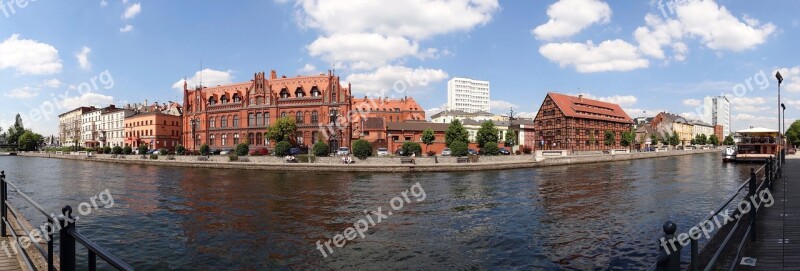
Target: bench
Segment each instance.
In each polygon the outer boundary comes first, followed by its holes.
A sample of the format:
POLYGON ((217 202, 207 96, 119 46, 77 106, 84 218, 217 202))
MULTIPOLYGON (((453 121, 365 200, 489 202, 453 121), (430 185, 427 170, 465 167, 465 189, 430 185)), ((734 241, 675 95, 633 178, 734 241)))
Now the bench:
POLYGON ((457 159, 457 163, 467 163, 469 162, 469 158, 467 157, 458 157, 457 159))
POLYGON ((415 164, 415 163, 414 159, 413 159, 409 157, 403 157, 399 158, 401 159, 401 164, 415 164))

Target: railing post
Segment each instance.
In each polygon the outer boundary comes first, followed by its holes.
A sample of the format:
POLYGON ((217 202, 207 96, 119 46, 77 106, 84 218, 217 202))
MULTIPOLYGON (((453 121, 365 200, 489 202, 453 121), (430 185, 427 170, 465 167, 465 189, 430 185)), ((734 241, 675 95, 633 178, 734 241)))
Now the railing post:
POLYGON ((690 246, 691 244, 690 253, 691 259, 690 266, 690 270, 693 271, 698 271, 699 269, 699 262, 698 251, 699 247, 698 240, 695 238, 689 238, 691 239, 690 246))
POLYGON ((60 262, 60 271, 75 271, 76 267, 75 240, 69 232, 75 228, 75 222, 71 216, 72 208, 68 205, 62 208, 63 217, 58 219, 61 227, 59 232, 60 262))
POLYGON ((657 263, 657 271, 680 271, 680 254, 682 248, 680 244, 676 239, 674 234, 677 230, 677 225, 671 221, 667 221, 663 226, 664 236, 660 241, 659 249, 660 253, 657 263))
POLYGON ((766 168, 765 166, 766 171, 765 172, 767 184, 770 191, 773 190, 773 157, 771 157, 766 159, 766 168))
MULTIPOLYGON (((757 185, 757 177, 754 168, 751 168, 749 183, 748 199, 753 198, 756 193, 757 185)), ((752 229, 750 238, 752 243, 756 241, 756 223, 757 209, 754 206, 752 209, 750 224, 752 229)))
POLYGON ((0 236, 5 238, 7 233, 6 230, 6 225, 3 221, 6 219, 7 213, 6 199, 7 197, 7 186, 5 180, 5 176, 4 171, 0 171, 0 201, 2 201, 0 204, 0 224, 2 224, 0 231, 0 236))

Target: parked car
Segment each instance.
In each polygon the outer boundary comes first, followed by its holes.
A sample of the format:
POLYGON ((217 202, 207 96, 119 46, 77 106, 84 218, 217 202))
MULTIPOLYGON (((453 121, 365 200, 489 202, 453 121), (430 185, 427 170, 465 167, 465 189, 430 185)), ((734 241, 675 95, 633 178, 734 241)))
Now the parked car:
POLYGON ((653 147, 647 147, 643 149, 643 152, 651 152, 655 151, 655 148, 653 147))
POLYGON ((796 148, 790 148, 787 150, 787 154, 791 155, 795 155, 796 153, 796 148))
POLYGON ((451 154, 451 150, 448 148, 446 148, 442 150, 441 155, 444 156, 450 156, 451 154))
POLYGON ((303 153, 301 149, 299 148, 291 148, 290 151, 290 155, 295 156, 293 155, 298 155, 303 153))
POLYGON ((468 150, 468 154, 471 155, 476 155, 480 154, 474 149, 470 148, 468 150))
POLYGON ((339 156, 346 156, 350 154, 350 151, 348 147, 341 147, 337 150, 336 155, 339 156))
POLYGON ((512 153, 506 148, 500 148, 499 151, 500 154, 503 155, 509 155, 512 153))
POLYGON ((227 155, 231 153, 231 149, 224 149, 220 151, 219 154, 220 155, 227 155))
POLYGON ((377 155, 380 156, 388 156, 389 154, 388 149, 386 148, 378 148, 377 151, 377 155))

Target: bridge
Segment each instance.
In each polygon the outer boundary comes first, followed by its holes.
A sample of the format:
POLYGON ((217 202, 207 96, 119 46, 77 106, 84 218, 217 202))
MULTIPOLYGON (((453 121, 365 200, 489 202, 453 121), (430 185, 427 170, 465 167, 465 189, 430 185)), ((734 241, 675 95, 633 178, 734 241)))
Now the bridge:
POLYGON ((787 156, 783 153, 777 157, 772 157, 753 167, 749 178, 740 184, 738 189, 707 217, 695 225, 685 225, 681 234, 677 234, 677 225, 668 220, 663 227, 665 235, 659 241, 660 254, 655 263, 649 270, 660 270, 675 271, 684 269, 693 270, 800 270, 800 216, 800 156, 787 156), (702 248, 697 241, 707 232, 712 232, 713 235, 702 248), (688 262, 681 258, 681 250, 687 247, 690 249, 688 262))
POLYGON ((62 208, 60 215, 56 216, 42 208, 15 184, 6 180, 5 172, 0 170, 0 271, 11 270, 25 270, 72 271, 76 270, 76 242, 81 244, 87 251, 87 262, 88 270, 97 270, 97 256, 101 258, 113 269, 126 271, 135 269, 92 241, 77 230, 72 208, 68 205, 62 208), (48 221, 39 227, 32 226, 27 220, 7 198, 11 192, 24 201, 38 213, 46 217, 48 221), (58 240, 59 250, 58 258, 54 254, 54 245, 58 240), (54 236, 58 233, 58 239, 54 236))

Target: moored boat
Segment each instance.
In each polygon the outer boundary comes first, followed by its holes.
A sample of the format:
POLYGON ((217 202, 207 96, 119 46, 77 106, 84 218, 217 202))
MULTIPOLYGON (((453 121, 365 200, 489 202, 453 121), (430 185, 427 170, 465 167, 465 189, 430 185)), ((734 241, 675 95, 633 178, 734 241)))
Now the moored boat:
POLYGON ((724 149, 722 154, 723 158, 723 162, 731 162, 736 161, 737 153, 736 148, 732 146, 729 146, 724 149))

